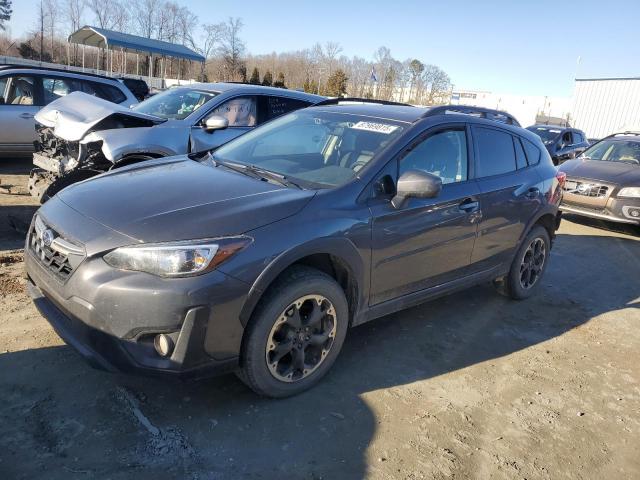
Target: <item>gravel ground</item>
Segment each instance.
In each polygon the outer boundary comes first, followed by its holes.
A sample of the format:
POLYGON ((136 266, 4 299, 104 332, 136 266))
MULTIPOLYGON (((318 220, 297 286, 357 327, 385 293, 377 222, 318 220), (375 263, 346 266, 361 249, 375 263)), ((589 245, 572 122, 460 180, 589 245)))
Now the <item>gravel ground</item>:
POLYGON ((563 222, 542 289, 533 299, 515 303, 496 294, 487 284, 352 329, 334 369, 317 388, 294 398, 277 401, 258 398, 231 375, 193 383, 112 375, 91 369, 72 349, 64 345, 31 303, 23 289, 21 238, 9 226, 9 216, 27 219, 35 207, 24 191, 27 167, 5 162, 0 173, 1 186, 12 185, 11 194, 0 194, 0 479, 237 479, 241 478, 334 479, 445 479, 462 478, 523 479, 640 479, 640 237, 637 230, 568 218, 563 222))

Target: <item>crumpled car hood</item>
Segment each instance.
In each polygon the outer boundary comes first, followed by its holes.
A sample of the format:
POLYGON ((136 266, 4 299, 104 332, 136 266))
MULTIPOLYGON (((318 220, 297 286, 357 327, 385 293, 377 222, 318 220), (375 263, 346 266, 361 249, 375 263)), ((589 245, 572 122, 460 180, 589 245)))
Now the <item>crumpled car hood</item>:
POLYGON ((53 128, 56 136, 67 141, 78 141, 99 123, 112 116, 119 117, 138 123, 140 127, 156 125, 166 120, 152 115, 137 112, 128 108, 82 92, 74 92, 54 101, 40 110, 35 116, 36 121, 45 126, 53 128))
POLYGON ((303 208, 314 195, 314 191, 286 188, 219 167, 208 166, 182 156, 144 162, 121 168, 66 188, 57 195, 61 201, 81 214, 111 229, 142 242, 157 242, 218 237, 241 234, 295 214, 303 208))
POLYGON ((636 183, 640 184, 640 165, 624 162, 603 161, 578 158, 564 163, 558 168, 569 176, 627 185, 636 183))

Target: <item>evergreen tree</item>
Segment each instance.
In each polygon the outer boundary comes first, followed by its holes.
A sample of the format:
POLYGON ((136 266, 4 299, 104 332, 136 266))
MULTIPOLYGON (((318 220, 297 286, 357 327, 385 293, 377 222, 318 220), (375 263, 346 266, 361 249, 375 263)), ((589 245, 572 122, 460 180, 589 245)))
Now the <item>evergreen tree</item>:
POLYGON ((347 86, 347 82, 348 78, 343 70, 338 69, 328 78, 326 88, 326 95, 334 97, 338 97, 343 96, 346 92, 347 86))
POLYGON ((273 85, 275 87, 282 88, 286 88, 285 85, 285 78, 283 73, 281 72, 279 72, 279 73, 276 80, 273 85))
POLYGON ((12 0, 0 0, 0 30, 6 30, 5 22, 9 21, 13 12, 12 11, 12 0))
POLYGON ((257 67, 254 67, 250 78, 249 81, 250 84, 258 85, 260 84, 260 80, 259 71, 257 67))
POLYGON ((273 78, 272 74, 268 69, 267 71, 264 75, 262 83, 262 85, 267 86, 272 86, 273 82, 273 78))

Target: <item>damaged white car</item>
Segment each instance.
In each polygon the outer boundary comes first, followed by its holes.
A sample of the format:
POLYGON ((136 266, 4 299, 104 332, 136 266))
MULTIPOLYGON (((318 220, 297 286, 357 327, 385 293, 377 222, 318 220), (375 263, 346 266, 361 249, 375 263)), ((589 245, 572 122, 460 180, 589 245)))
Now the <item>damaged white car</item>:
POLYGON ((323 101, 324 97, 291 90, 243 84, 212 83, 208 84, 194 84, 169 89, 142 102, 129 109, 80 92, 72 93, 46 106, 35 116, 37 137, 33 159, 34 166, 29 179, 29 192, 43 203, 66 186, 118 167, 141 161, 180 154, 204 152, 217 147, 263 123, 284 114, 323 101))

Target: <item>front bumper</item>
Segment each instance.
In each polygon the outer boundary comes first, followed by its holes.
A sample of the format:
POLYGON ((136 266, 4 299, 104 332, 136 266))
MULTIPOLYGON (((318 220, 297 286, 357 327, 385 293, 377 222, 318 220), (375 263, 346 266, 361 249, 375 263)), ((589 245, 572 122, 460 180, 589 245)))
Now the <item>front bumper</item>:
POLYGON ((602 220, 620 223, 640 225, 640 199, 634 198, 620 198, 610 197, 603 208, 594 208, 593 206, 573 201, 569 201, 563 200, 560 208, 563 212, 592 218, 602 220))
POLYGON ((64 283, 52 275, 27 245, 25 252, 25 263, 28 279, 28 290, 36 306, 63 340, 78 351, 93 366, 110 371, 141 374, 161 374, 184 377, 204 377, 230 371, 237 367, 243 328, 238 317, 248 289, 246 285, 219 272, 214 272, 182 282, 169 281, 138 272, 123 272, 112 269, 100 258, 87 258, 64 283), (161 357, 153 348, 153 338, 159 333, 175 334, 175 347, 169 357, 161 357))

